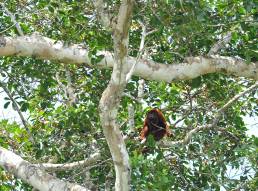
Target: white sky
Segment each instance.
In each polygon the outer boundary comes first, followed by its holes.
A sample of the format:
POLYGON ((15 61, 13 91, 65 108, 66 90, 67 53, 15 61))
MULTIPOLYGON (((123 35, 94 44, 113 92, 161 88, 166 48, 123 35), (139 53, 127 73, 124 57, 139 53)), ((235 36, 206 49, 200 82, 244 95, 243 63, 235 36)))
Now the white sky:
POLYGON ((244 121, 248 129, 247 133, 249 136, 254 135, 257 137, 258 137, 258 117, 254 118, 256 117, 250 118, 251 117, 246 117, 245 116, 244 121))

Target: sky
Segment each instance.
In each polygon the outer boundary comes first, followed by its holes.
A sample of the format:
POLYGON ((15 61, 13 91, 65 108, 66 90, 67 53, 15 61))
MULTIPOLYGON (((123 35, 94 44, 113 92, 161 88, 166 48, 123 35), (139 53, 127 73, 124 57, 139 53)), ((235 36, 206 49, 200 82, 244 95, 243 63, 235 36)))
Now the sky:
POLYGON ((249 136, 254 135, 257 137, 258 137, 258 117, 251 117, 253 118, 249 117, 244 117, 244 121, 248 129, 247 133, 249 136))

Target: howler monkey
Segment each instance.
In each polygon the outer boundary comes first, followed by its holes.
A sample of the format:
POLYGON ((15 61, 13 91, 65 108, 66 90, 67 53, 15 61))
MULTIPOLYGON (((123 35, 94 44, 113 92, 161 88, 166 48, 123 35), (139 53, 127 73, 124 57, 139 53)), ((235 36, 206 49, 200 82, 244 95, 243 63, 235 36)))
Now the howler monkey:
POLYGON ((155 141, 159 141, 161 139, 166 135, 166 136, 170 136, 171 134, 169 130, 169 126, 168 126, 162 113, 159 109, 153 109, 149 111, 148 112, 144 121, 144 125, 142 130, 140 134, 140 138, 142 143, 146 141, 147 136, 152 135, 153 135, 155 141))

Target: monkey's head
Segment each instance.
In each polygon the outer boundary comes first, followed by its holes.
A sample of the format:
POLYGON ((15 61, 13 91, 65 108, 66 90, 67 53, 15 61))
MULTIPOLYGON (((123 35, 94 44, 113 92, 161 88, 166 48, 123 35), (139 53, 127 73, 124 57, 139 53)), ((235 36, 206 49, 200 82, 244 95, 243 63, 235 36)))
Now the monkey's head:
POLYGON ((159 116, 157 111, 154 109, 150 111, 149 111, 147 115, 147 119, 152 123, 154 124, 158 124, 159 120, 159 116))

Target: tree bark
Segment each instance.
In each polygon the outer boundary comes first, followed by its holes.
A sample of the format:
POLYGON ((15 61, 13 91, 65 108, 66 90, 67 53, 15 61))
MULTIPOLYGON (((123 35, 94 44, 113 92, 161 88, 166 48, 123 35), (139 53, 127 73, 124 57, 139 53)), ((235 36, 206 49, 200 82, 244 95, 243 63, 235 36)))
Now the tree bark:
POLYGON ((12 152, 7 150, 2 147, 0 147, 0 164, 4 169, 17 177, 21 179, 35 188, 41 191, 47 191, 51 190, 58 191, 86 191, 90 190, 86 188, 79 185, 66 182, 55 177, 47 173, 43 170, 36 166, 24 160, 19 156, 12 152))
POLYGON ((129 39, 128 34, 131 21, 131 17, 133 4, 133 0, 123 0, 121 4, 116 22, 113 29, 114 53, 114 63, 113 70, 110 81, 107 87, 103 93, 99 104, 100 114, 100 118, 103 129, 104 134, 106 138, 112 157, 114 163, 116 176, 115 186, 115 190, 120 191, 128 191, 130 183, 130 171, 129 156, 121 133, 119 124, 116 121, 120 100, 122 96, 124 89, 126 85, 126 76, 128 71, 125 67, 127 62, 128 48, 128 43, 129 39))
MULTIPOLYGON (((186 58, 185 62, 174 64, 164 64, 155 62, 149 59, 139 59, 127 56, 125 63, 123 65, 123 69, 129 71, 136 61, 137 63, 132 74, 145 79, 159 81, 171 82, 175 80, 185 80, 192 79, 205 74, 217 72, 235 76, 251 78, 258 81, 258 62, 252 63, 246 63, 246 61, 242 59, 234 57, 228 57, 216 55, 211 56, 201 56, 186 58)), ((30 36, 16 37, 0 37, 0 56, 32 56, 39 59, 54 60, 69 64, 83 64, 89 67, 93 67, 93 66, 88 55, 88 50, 83 48, 79 45, 75 45, 67 47, 61 42, 50 39, 36 34, 30 36)), ((105 56, 100 62, 94 65, 94 67, 103 68, 110 68, 114 67, 115 60, 112 52, 102 51, 97 54, 105 56)))

